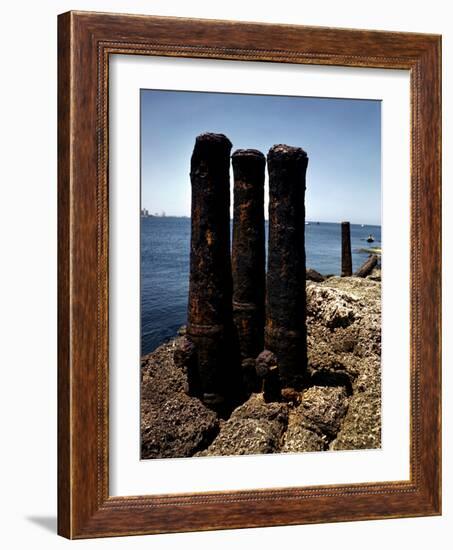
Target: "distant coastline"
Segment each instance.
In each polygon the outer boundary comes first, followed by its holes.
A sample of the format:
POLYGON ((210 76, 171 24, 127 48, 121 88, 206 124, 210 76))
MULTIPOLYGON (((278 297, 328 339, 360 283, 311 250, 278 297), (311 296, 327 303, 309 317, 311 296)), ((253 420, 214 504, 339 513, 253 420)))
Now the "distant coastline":
POLYGON ((185 216, 169 215, 145 214, 141 214, 142 219, 143 218, 148 218, 167 219, 190 219, 190 216, 185 216))
POLYGON ((167 218, 176 219, 174 218, 180 219, 178 218, 185 219, 190 219, 190 216, 186 216, 184 215, 180 216, 172 215, 167 215, 165 211, 157 212, 153 214, 149 212, 149 210, 145 208, 141 208, 140 214, 142 218, 167 218))
MULTIPOLYGON (((192 218, 188 215, 167 215, 166 212, 150 214, 147 210, 145 214, 143 208, 141 211, 141 218, 171 219, 186 219, 190 220, 192 218)), ((340 224, 342 221, 335 221, 307 220, 306 225, 332 224, 340 224)), ((351 222, 351 225, 365 227, 381 227, 381 224, 371 223, 355 223, 351 222)), ((265 222, 269 222, 267 218, 265 218, 265 222)), ((233 222, 232 217, 229 221, 233 222)))

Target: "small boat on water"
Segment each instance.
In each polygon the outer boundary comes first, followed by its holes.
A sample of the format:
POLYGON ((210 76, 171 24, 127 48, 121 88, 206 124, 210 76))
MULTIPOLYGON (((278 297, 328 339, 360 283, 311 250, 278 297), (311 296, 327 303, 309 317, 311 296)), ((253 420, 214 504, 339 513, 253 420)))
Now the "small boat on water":
POLYGON ((374 242, 375 239, 374 238, 372 234, 370 234, 367 239, 366 239, 368 243, 370 243, 374 242))

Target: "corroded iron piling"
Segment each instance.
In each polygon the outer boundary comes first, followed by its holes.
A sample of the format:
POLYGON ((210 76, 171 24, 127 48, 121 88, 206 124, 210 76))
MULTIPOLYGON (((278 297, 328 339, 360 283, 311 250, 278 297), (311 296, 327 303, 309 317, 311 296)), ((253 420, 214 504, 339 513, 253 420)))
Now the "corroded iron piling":
POLYGON ((197 137, 191 160, 191 170, 190 174, 192 189, 190 274, 187 335, 196 347, 196 362, 197 376, 191 377, 198 380, 199 388, 189 388, 191 393, 199 394, 206 404, 216 407, 221 407, 227 396, 229 383, 227 373, 232 334, 232 289, 230 247, 230 197, 229 174, 231 143, 227 137, 221 134, 206 133, 197 137))
POLYGON ((346 221, 341 222, 342 244, 342 252, 341 275, 343 277, 347 277, 352 276, 352 264, 351 247, 350 226, 350 222, 346 221))
POLYGON ((265 402, 280 401, 281 397, 281 388, 276 355, 269 350, 265 350, 260 353, 256 359, 256 372, 259 384, 258 391, 262 391, 265 402))
POLYGON ((242 365, 244 383, 247 391, 253 391, 256 387, 254 360, 263 349, 264 343, 265 260, 264 223, 264 196, 265 156, 260 152, 253 149, 235 151, 232 157, 232 162, 234 177, 234 207, 232 257, 233 299, 233 314, 242 365))
POLYGON ((308 157, 303 149, 284 145, 274 145, 269 151, 267 159, 269 176, 269 220, 268 265, 266 288, 266 312, 265 347, 276 355, 281 386, 297 388, 302 385, 307 366, 306 302, 305 229, 305 182, 308 157))
POLYGON ((357 271, 354 275, 357 277, 361 277, 362 278, 366 277, 371 274, 371 273, 378 263, 378 256, 374 254, 373 254, 369 256, 369 257, 362 265, 357 271))

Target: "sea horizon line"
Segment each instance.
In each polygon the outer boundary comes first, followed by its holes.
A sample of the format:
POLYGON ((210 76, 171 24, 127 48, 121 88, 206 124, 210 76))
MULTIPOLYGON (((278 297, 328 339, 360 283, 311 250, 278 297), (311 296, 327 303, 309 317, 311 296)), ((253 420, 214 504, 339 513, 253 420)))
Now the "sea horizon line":
MULTIPOLYGON (((150 214, 144 215, 142 213, 141 218, 150 218, 163 219, 168 218, 187 219, 191 219, 191 216, 187 215, 166 214, 162 215, 150 214)), ((340 224, 344 221, 351 221, 349 220, 343 219, 339 221, 335 221, 315 220, 308 219, 305 224, 340 224)), ((349 222, 353 225, 375 227, 380 227, 383 225, 380 223, 356 222, 349 222)), ((269 222, 268 218, 265 218, 265 222, 269 222)), ((230 217, 230 222, 234 221, 230 217)))

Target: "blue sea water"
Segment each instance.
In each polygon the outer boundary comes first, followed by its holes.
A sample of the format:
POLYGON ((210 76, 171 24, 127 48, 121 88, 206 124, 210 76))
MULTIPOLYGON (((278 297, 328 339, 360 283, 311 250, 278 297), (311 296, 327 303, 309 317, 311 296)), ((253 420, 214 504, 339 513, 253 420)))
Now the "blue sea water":
MULTIPOLYGON (((187 303, 189 275, 190 229, 190 218, 158 217, 149 217, 141 219, 141 340, 142 354, 150 353, 164 341, 174 336, 178 328, 186 323, 187 303)), ((306 265, 324 274, 340 274, 341 264, 341 224, 311 222, 306 228, 306 265)), ((351 224, 351 238, 353 270, 357 269, 366 259, 368 255, 362 248, 381 245, 381 227, 368 225, 363 226, 351 224), (369 234, 374 235, 375 241, 371 246, 365 241, 369 234)))

